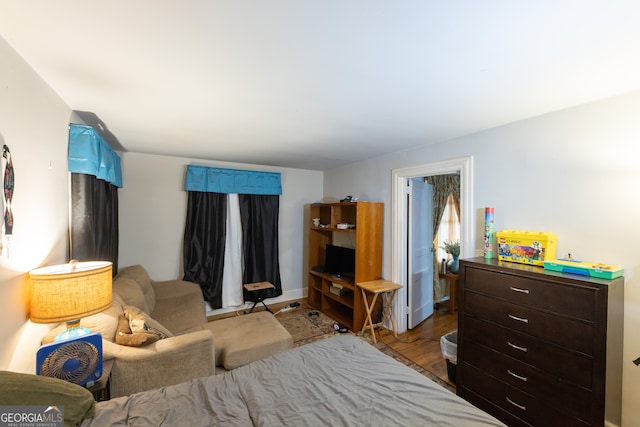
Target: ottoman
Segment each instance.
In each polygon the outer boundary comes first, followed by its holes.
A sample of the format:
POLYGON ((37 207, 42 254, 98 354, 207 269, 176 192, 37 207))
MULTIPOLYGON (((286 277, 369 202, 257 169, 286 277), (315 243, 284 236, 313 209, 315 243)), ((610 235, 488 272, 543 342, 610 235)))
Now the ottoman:
POLYGON ((226 369, 230 370, 283 351, 293 347, 293 338, 289 333, 270 312, 262 311, 244 315, 212 321, 207 324, 207 328, 212 331, 214 339, 216 365, 222 366, 226 369))

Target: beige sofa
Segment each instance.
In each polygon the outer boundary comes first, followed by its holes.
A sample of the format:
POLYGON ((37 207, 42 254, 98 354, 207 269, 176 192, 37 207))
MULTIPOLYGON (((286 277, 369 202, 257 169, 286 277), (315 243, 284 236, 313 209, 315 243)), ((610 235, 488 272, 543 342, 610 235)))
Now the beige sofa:
MULTIPOLYGON (((271 313, 264 311, 207 322, 204 300, 200 288, 197 284, 180 280, 153 281, 143 266, 135 265, 120 269, 113 281, 113 305, 104 312, 81 319, 80 326, 102 334, 104 360, 114 359, 111 375, 111 397, 117 397, 215 374, 217 365, 227 370, 233 369, 293 347, 293 338, 271 313), (123 334, 119 332, 123 325, 130 326, 132 318, 144 324, 146 330, 136 334, 127 334, 124 338, 138 338, 155 334, 153 342, 140 345, 140 339, 123 339, 123 334)), ((51 331, 43 340, 44 344, 50 342, 66 326, 62 325, 51 331)))
MULTIPOLYGON (((114 363, 111 373, 111 397, 122 396, 163 386, 175 384, 215 373, 215 350, 213 333, 208 328, 203 298, 199 285, 179 280, 153 281, 142 266, 137 265, 121 269, 113 280, 113 302, 112 307, 101 313, 81 319, 81 326, 103 334, 103 360, 114 359, 114 363), (124 315, 127 308, 135 307, 148 314, 152 320, 156 321, 170 332, 167 337, 143 346, 120 345, 116 343, 116 333, 119 317, 124 315)), ((43 341, 49 343, 64 325, 51 331, 43 341)))

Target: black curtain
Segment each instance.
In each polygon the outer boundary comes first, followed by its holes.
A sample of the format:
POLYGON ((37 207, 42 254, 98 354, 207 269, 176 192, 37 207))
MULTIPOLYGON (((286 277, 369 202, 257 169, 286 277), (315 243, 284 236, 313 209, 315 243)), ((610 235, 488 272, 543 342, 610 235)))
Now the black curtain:
POLYGON ((112 269, 114 276, 118 270, 118 251, 119 237, 118 214, 118 200, 117 187, 92 175, 77 173, 71 173, 71 201, 72 205, 71 232, 71 258, 80 261, 93 261, 97 260, 113 262, 112 269))
MULTIPOLYGON (((278 220, 279 214, 279 195, 239 195, 240 210, 243 238, 243 258, 244 262, 243 283, 250 283, 268 281, 274 285, 276 289, 268 289, 263 295, 270 298, 282 295, 282 290, 279 266, 278 220)), ((252 301, 250 294, 243 288, 245 301, 252 301)))
POLYGON ((183 246, 184 280, 200 284, 204 297, 213 309, 222 308, 222 282, 223 276, 226 230, 227 194, 189 191, 183 246))

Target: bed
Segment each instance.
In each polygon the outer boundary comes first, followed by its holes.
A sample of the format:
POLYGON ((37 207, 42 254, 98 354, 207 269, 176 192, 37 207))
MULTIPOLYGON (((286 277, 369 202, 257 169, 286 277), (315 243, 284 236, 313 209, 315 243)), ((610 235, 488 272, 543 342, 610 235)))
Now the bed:
POLYGON ((199 426, 387 426, 392 425, 415 426, 505 426, 503 424, 422 375, 391 358, 357 337, 342 335, 305 345, 224 373, 170 386, 96 403, 93 417, 84 419, 81 427, 110 426, 158 426, 162 425, 199 426))

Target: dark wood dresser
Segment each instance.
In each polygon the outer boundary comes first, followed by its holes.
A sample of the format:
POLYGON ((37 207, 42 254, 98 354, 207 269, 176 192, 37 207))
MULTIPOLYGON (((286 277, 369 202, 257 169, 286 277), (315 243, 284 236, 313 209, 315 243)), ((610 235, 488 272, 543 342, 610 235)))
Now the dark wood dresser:
POLYGON ((547 271, 540 267, 504 262, 493 259, 475 258, 460 261, 457 366, 457 394, 511 426, 603 426, 606 421, 620 426, 621 418, 624 278, 605 280, 547 271))

